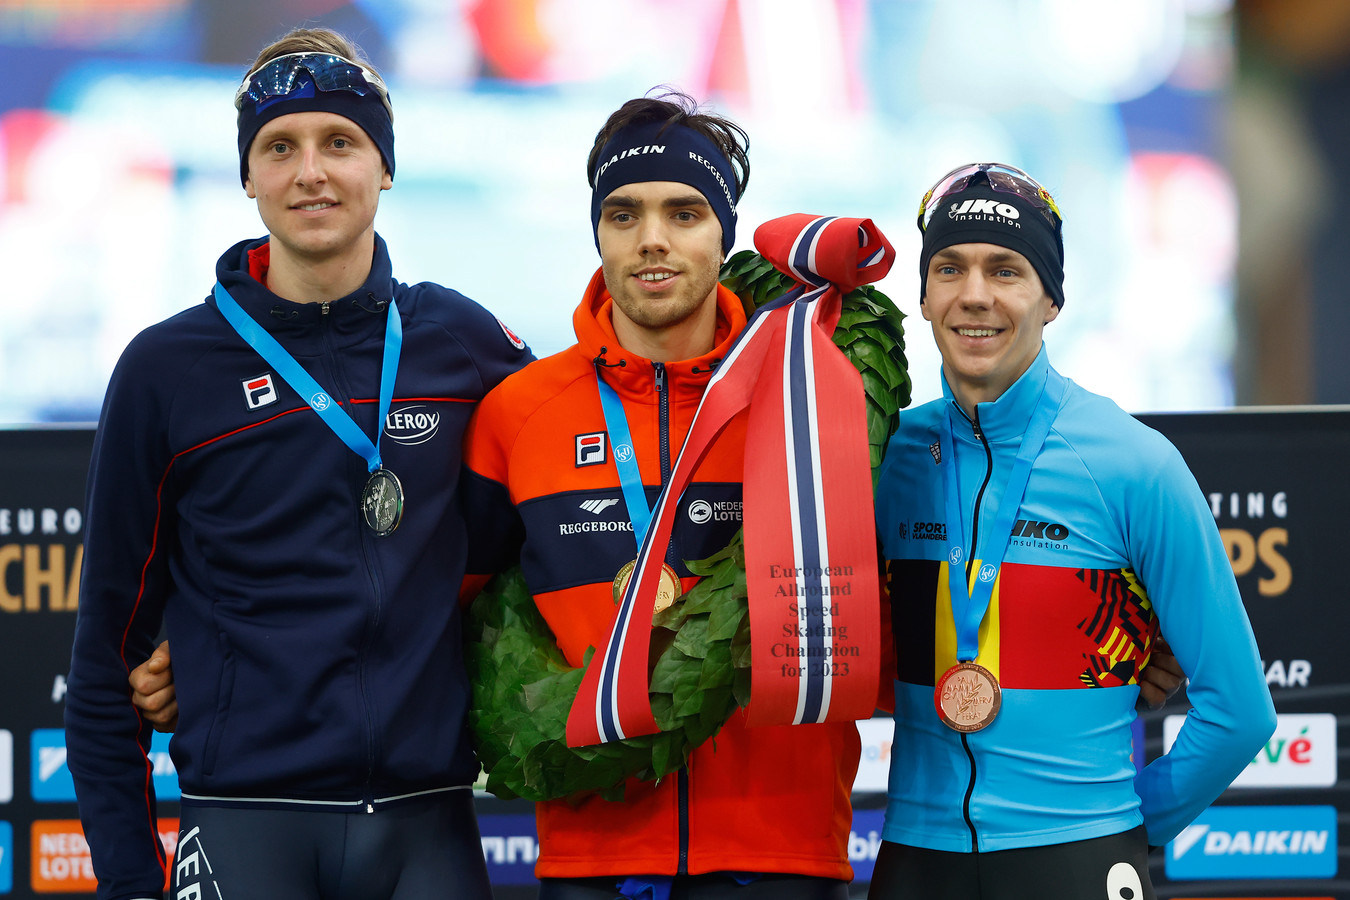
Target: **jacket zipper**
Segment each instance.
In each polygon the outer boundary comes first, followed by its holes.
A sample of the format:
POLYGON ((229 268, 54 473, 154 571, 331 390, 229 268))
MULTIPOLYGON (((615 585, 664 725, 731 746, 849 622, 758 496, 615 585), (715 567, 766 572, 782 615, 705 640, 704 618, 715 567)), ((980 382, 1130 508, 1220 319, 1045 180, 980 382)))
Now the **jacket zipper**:
MULTIPOLYGON (((984 448, 986 457, 986 472, 976 497, 973 511, 971 545, 967 557, 965 577, 968 586, 977 552, 980 515, 984 495, 992 476, 993 463, 992 450, 979 424, 977 404, 971 424, 974 436, 984 448)), ((968 734, 962 732, 961 740, 970 764, 970 775, 962 806, 963 817, 970 833, 972 852, 979 852, 978 837, 970 810, 970 806, 974 791, 977 773, 975 757, 969 742, 968 734)))
MULTIPOLYGON (((658 407, 660 467, 662 488, 668 483, 671 472, 671 463, 669 425, 669 401, 666 369, 662 362, 653 362, 658 407)), ((678 827, 678 875, 688 875, 690 786, 688 767, 684 766, 676 772, 678 827)), ((667 554, 668 561, 674 550, 673 540, 667 554)))
MULTIPOLYGON (((369 696, 367 690, 365 661, 370 638, 377 628, 381 617, 381 598, 365 535, 360 533, 359 537, 374 600, 374 614, 369 628, 365 628, 358 656, 357 677, 366 729, 367 767, 363 792, 364 811, 368 814, 374 813, 373 796, 373 776, 375 765, 375 728, 371 717, 369 696)), ((338 370, 336 353, 332 350, 329 327, 330 301, 322 301, 320 307, 325 354, 333 360, 333 369, 336 378, 338 370)), ((359 530, 361 526, 359 521, 356 526, 359 530)))

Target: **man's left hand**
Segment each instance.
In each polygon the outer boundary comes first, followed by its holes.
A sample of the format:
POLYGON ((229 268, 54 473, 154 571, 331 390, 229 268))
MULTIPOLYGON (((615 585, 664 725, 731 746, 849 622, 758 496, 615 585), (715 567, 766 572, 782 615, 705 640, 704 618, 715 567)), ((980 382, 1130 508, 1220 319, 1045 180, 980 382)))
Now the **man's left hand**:
POLYGON ((1159 634, 1153 645, 1149 662, 1139 675, 1140 697, 1153 710, 1161 709, 1169 698, 1176 693, 1187 677, 1173 653, 1166 639, 1159 634))

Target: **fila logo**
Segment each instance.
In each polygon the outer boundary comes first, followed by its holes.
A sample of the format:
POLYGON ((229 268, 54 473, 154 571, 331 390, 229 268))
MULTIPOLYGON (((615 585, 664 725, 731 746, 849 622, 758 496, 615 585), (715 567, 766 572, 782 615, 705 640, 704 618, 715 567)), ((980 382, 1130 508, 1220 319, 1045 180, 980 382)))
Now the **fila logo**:
POLYGON ((959 204, 952 204, 948 209, 948 216, 952 219, 960 219, 967 216, 988 220, 997 216, 1015 222, 1021 215, 1015 207, 1005 203, 999 203, 992 199, 969 199, 959 204))
POLYGON ((248 409, 253 410, 268 405, 277 401, 279 397, 274 385, 271 372, 256 377, 243 379, 241 383, 245 394, 248 409))
POLYGON ((617 504, 619 500, 612 498, 596 499, 588 500, 580 504, 580 508, 595 515, 599 515, 606 509, 617 504))
POLYGON ((595 433, 575 435, 575 467, 579 468, 593 465, 604 465, 607 460, 605 431, 595 433))

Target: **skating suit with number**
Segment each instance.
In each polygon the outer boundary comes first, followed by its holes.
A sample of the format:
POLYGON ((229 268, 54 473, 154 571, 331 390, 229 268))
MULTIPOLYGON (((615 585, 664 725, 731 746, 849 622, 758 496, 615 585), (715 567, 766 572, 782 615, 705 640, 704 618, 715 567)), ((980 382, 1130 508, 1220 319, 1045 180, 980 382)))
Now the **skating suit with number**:
POLYGON ((185 804, 274 805, 345 811, 375 808, 401 797, 470 786, 477 771, 465 723, 469 692, 460 654, 461 626, 455 596, 463 574, 467 536, 455 502, 463 433, 475 404, 493 385, 531 359, 528 350, 480 306, 441 285, 397 283, 383 240, 376 239, 371 274, 356 292, 326 304, 288 302, 262 284, 270 258, 266 241, 241 242, 221 256, 215 275, 239 305, 301 364, 373 441, 379 431, 383 464, 401 480, 407 502, 397 531, 379 538, 363 523, 360 504, 368 467, 227 322, 211 298, 141 332, 124 351, 110 382, 93 452, 81 591, 66 709, 69 762, 103 897, 159 896, 165 881, 148 752, 151 730, 130 704, 127 673, 150 653, 162 619, 171 642, 180 720, 170 747, 185 804), (404 331, 390 414, 377 421, 389 300, 395 299, 404 331))
POLYGON ((944 398, 903 414, 885 460, 877 494, 878 529, 887 571, 897 649, 895 729, 884 840, 944 851, 998 850, 1073 841, 1124 832, 1144 822, 1152 845, 1175 837, 1250 762, 1274 728, 1274 714, 1252 633, 1215 521, 1193 476, 1172 444, 1106 400, 1079 387, 1050 368, 1044 348, 1032 365, 997 401, 977 405, 977 424, 962 412, 944 381, 944 398), (954 453, 965 534, 957 543, 970 549, 974 570, 1008 544, 979 635, 979 663, 994 673, 1002 688, 1002 707, 990 726, 964 735, 944 725, 934 709, 934 681, 958 661, 947 570, 948 539, 942 467, 954 453), (1131 755, 1138 673, 1146 663, 1159 625, 1190 679, 1188 695, 1193 708, 1171 751, 1138 773, 1131 755), (1024 432, 1047 380, 1063 383, 1062 401, 1029 478, 1011 534, 988 534, 1024 432), (955 446, 947 446, 941 424, 949 416, 955 446))
MULTIPOLYGON (((473 529, 470 571, 493 572, 511 563, 517 549, 527 584, 570 665, 580 666, 588 646, 601 646, 616 612, 612 581, 620 568, 636 556, 637 548, 613 456, 634 451, 650 505, 668 477, 712 372, 746 322, 739 300, 733 292, 719 287, 716 344, 711 352, 695 359, 659 364, 622 349, 615 336, 611 316, 612 302, 597 271, 573 319, 579 343, 508 378, 484 400, 471 425, 466 447, 465 503, 473 529), (612 446, 596 382, 596 364, 622 400, 633 447, 612 446)), ((540 851, 536 875, 569 878, 618 874, 676 875, 728 870, 852 878, 846 850, 851 822, 850 790, 860 754, 859 733, 852 722, 747 728, 739 710, 717 736, 695 750, 687 769, 653 783, 630 780, 622 803, 592 797, 575 804, 559 801, 536 804, 540 851)), ((745 416, 734 417, 703 460, 680 501, 667 558, 687 590, 695 581, 682 561, 705 558, 724 548, 740 527, 745 416)))

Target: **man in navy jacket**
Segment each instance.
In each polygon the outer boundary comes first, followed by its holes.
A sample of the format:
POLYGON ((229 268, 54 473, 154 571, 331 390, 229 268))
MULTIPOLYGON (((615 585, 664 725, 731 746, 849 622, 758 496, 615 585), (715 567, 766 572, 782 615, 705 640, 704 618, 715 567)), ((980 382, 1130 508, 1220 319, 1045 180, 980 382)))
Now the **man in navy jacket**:
POLYGON ((163 623, 174 646, 179 722, 171 750, 182 789, 181 832, 172 873, 173 895, 394 897, 489 896, 469 787, 478 772, 465 728, 468 689, 459 653, 461 625, 454 597, 465 567, 465 524, 455 511, 462 433, 477 399, 531 357, 524 344, 475 303, 439 285, 398 283, 374 223, 380 193, 393 185, 392 109, 382 79, 340 35, 299 29, 264 50, 237 91, 241 179, 269 234, 231 247, 217 263, 216 284, 206 301, 144 331, 126 349, 110 381, 89 476, 87 543, 66 713, 69 762, 103 900, 160 897, 167 877, 147 753, 152 728, 132 706, 127 673, 148 657, 163 623))

